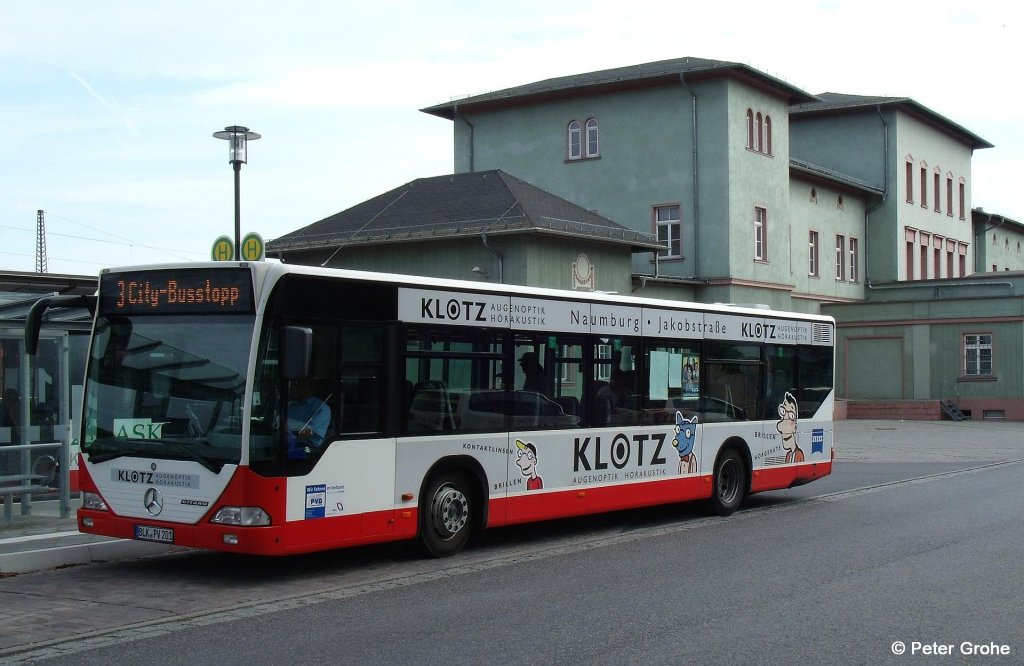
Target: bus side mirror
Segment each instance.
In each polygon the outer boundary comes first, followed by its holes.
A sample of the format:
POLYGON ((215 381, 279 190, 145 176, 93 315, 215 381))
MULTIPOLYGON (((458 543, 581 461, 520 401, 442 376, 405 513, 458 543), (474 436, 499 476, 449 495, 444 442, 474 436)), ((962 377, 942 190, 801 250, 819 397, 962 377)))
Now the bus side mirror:
POLYGON ((45 312, 50 308, 86 308, 91 315, 95 314, 97 298, 95 295, 55 295, 41 298, 34 303, 26 317, 25 331, 24 335, 27 355, 33 356, 37 353, 41 326, 45 312))
POLYGON ((282 360, 281 373, 282 379, 293 380, 305 378, 310 374, 312 350, 312 344, 313 332, 311 328, 298 326, 285 326, 282 332, 282 360))

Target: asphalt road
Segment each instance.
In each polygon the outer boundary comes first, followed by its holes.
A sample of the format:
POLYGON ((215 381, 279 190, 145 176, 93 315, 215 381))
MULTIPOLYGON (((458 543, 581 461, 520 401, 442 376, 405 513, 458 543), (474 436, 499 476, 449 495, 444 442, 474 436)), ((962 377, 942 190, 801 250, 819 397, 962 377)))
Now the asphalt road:
POLYGON ((870 663, 881 662, 1024 663, 1024 632, 1019 600, 1024 597, 1024 500, 1021 428, 917 427, 862 424, 845 434, 848 458, 831 477, 799 488, 756 496, 731 518, 706 517, 700 505, 677 506, 497 530, 459 556, 442 561, 413 559, 400 544, 282 559, 249 558, 193 552, 20 576, 0 582, 0 603, 20 605, 24 612, 7 616, 0 632, 0 660, 86 664, 423 663, 870 663), (963 655, 967 651, 1010 651, 1004 656, 963 655), (895 656, 892 648, 899 640, 908 654, 895 656), (922 656, 924 650, 944 651, 950 656, 922 656))

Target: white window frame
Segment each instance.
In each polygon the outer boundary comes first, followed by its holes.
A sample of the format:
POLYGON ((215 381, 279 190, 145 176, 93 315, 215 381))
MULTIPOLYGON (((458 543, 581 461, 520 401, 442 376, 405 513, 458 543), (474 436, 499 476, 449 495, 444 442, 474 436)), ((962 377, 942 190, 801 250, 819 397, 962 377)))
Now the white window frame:
POLYGON ((653 215, 656 237, 659 241, 665 243, 665 249, 658 252, 658 258, 663 259, 678 259, 682 257, 681 222, 681 206, 677 204, 653 206, 653 215), (678 252, 673 253, 673 243, 678 244, 678 252), (669 216, 662 219, 663 212, 669 216), (666 231, 663 239, 662 230, 666 231), (671 216, 674 212, 674 217, 671 216))
POLYGON ((849 281, 855 283, 859 281, 858 263, 859 261, 859 243, 857 238, 851 237, 849 239, 849 281))
POLYGON ((755 252, 754 257, 756 261, 767 261, 767 235, 768 231, 767 216, 767 209, 759 206, 755 206, 754 211, 754 230, 755 252))
POLYGON ((577 160, 582 158, 583 143, 582 138, 582 128, 579 120, 573 120, 568 124, 567 131, 567 152, 569 160, 577 160))
POLYGON ((836 281, 845 281, 846 277, 846 272, 845 268, 846 262, 846 247, 845 236, 838 234, 836 236, 835 256, 836 264, 836 272, 835 277, 836 281))
MULTIPOLYGON (((611 361, 613 357, 613 348, 611 343, 602 343, 595 345, 595 360, 602 361, 611 361)), ((601 381, 610 381, 612 369, 610 362, 608 363, 595 363, 594 379, 601 381)))
POLYGON ((810 230, 808 240, 808 277, 819 277, 819 236, 818 231, 810 230))
POLYGON ((600 153, 599 138, 599 125, 596 118, 591 118, 586 121, 585 130, 586 128, 585 139, 585 149, 587 158, 593 158, 598 157, 600 153))
POLYGON ((965 377, 991 377, 993 373, 993 333, 964 333, 963 338, 963 373, 965 377))

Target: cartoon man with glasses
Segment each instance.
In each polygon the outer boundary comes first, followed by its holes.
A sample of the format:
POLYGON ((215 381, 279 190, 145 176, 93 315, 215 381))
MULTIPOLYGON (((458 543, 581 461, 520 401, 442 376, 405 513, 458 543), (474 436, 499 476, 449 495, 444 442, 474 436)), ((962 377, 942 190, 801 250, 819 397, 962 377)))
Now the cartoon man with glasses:
POLYGON ((517 454, 517 459, 516 463, 523 475, 527 477, 527 490, 537 490, 543 488, 543 480, 537 473, 537 449, 533 443, 516 440, 517 454))
POLYGON ((805 462, 804 452, 798 447, 797 434, 797 423, 798 407, 794 396, 786 391, 783 402, 777 407, 780 419, 777 423, 777 430, 782 436, 782 444, 786 451, 785 464, 805 462))

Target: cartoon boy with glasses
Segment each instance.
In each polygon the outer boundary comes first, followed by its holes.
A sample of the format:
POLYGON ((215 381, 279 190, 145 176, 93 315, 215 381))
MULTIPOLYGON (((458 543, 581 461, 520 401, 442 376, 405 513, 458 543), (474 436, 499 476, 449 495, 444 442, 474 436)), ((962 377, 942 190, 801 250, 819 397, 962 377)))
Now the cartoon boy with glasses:
POLYGON ((516 463, 523 475, 527 477, 527 490, 537 490, 543 488, 543 480, 537 473, 537 449, 533 443, 516 440, 517 454, 517 459, 516 463))

